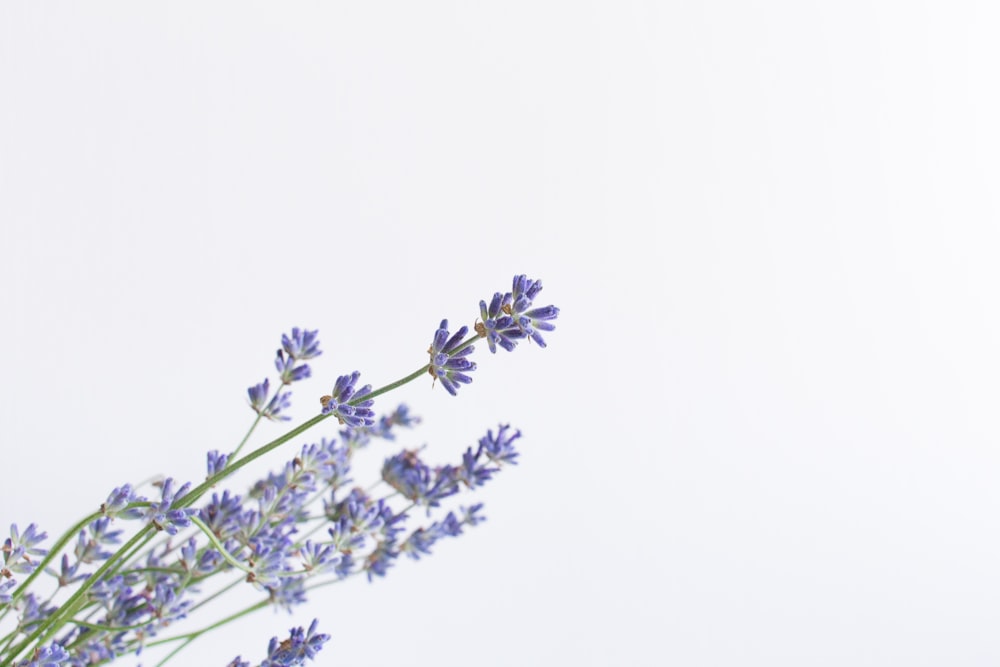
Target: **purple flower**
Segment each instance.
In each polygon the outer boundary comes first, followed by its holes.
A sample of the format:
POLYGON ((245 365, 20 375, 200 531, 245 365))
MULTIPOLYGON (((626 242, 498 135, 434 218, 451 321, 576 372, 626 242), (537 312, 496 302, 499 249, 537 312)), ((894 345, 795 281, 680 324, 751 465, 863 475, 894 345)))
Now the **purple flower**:
POLYGON ((430 356, 430 365, 428 372, 434 377, 440 380, 445 389, 452 395, 456 395, 459 384, 468 384, 472 382, 472 378, 466 374, 476 369, 476 364, 466 357, 474 351, 474 346, 460 347, 469 327, 463 326, 449 338, 448 320, 444 318, 435 334, 428 352, 430 356))
POLYGON ((53 642, 47 646, 35 650, 30 660, 18 663, 18 667, 60 667, 67 664, 71 657, 61 645, 55 642, 53 642))
POLYGON ((474 526, 486 520, 486 518, 477 514, 483 507, 483 503, 478 503, 467 508, 464 507, 460 508, 463 515, 462 522, 467 525, 474 526))
POLYGON ((286 357, 283 351, 279 349, 276 353, 275 366, 278 372, 283 385, 287 385, 300 380, 310 377, 311 373, 310 367, 306 364, 295 366, 295 358, 290 356, 286 357))
POLYGON ((373 580, 374 576, 384 577, 389 569, 393 564, 399 553, 392 542, 388 541, 380 541, 376 547, 366 558, 364 562, 364 569, 369 582, 373 580))
POLYGON ((291 613, 294 607, 307 602, 306 590, 304 585, 305 577, 301 576, 282 576, 277 583, 266 587, 269 595, 270 602, 274 604, 275 606, 291 613))
POLYGON ((199 517, 212 531, 216 536, 223 540, 230 539, 239 529, 239 518, 243 512, 242 500, 240 496, 234 496, 227 490, 220 496, 216 493, 212 494, 211 501, 200 510, 199 517))
POLYGON ((269 643, 267 658, 262 662, 260 667, 289 667, 293 665, 301 665, 308 659, 313 659, 329 639, 329 635, 316 633, 318 621, 314 619, 307 632, 300 627, 291 629, 289 638, 279 642, 276 636, 269 643))
POLYGON ((316 574, 321 573, 338 565, 341 557, 332 544, 315 544, 307 540, 305 544, 300 550, 300 556, 302 560, 303 568, 309 572, 316 574))
POLYGON ((331 395, 321 397, 322 414, 334 414, 340 423, 353 427, 366 426, 371 426, 375 424, 374 412, 371 408, 374 402, 372 399, 362 400, 363 396, 371 392, 371 385, 366 385, 358 390, 354 390, 361 374, 357 370, 351 374, 338 377, 331 395))
POLYGON ((427 528, 419 528, 410 534, 404 542, 399 546, 399 553, 403 553, 415 560, 419 560, 421 556, 430 554, 432 546, 439 540, 445 537, 456 537, 461 535, 463 531, 463 525, 475 525, 465 519, 468 514, 460 520, 453 512, 449 512, 442 521, 433 523, 427 528))
POLYGON ((265 379, 263 382, 248 388, 248 396, 251 407, 260 415, 267 403, 269 392, 269 379, 265 379))
POLYGON ((10 578, 5 580, 0 579, 0 606, 6 605, 10 603, 12 599, 12 593, 9 591, 18 584, 15 579, 10 578))
POLYGON ((519 454, 512 444, 522 434, 518 431, 508 434, 509 425, 500 425, 495 438, 491 429, 487 435, 479 441, 480 451, 485 453, 490 460, 496 463, 505 463, 516 464, 515 460, 519 454))
POLYGON ((192 508, 182 509, 174 509, 173 504, 180 499, 190 488, 190 483, 186 483, 174 492, 172 478, 167 478, 162 484, 160 501, 151 503, 145 510, 145 516, 157 530, 164 530, 170 535, 176 534, 179 529, 190 525, 189 517, 198 511, 192 508))
POLYGON ((297 328, 293 328, 290 336, 288 335, 282 335, 282 346, 284 350, 292 359, 299 360, 304 360, 316 357, 323 353, 318 349, 319 342, 317 337, 318 330, 309 331, 297 328))
POLYGON ((45 571, 57 579, 59 583, 59 587, 67 586, 90 576, 89 574, 76 574, 80 567, 80 561, 77 561, 71 565, 69 561, 69 554, 63 554, 58 573, 50 567, 45 568, 45 571))
POLYGON ((525 334, 509 313, 512 297, 511 293, 501 294, 495 293, 488 307, 485 301, 480 301, 480 316, 482 321, 475 325, 475 330, 481 337, 485 337, 491 353, 495 354, 497 344, 509 351, 513 351, 517 344, 518 339, 524 338, 525 334))
POLYGON ((291 570, 286 564, 287 553, 280 548, 273 548, 259 544, 249 560, 249 570, 246 581, 263 586, 271 586, 279 584, 282 574, 291 570))
POLYGON ((131 485, 126 484, 120 487, 116 487, 109 495, 106 501, 102 505, 100 509, 103 515, 111 519, 118 517, 127 520, 137 519, 143 517, 143 509, 136 507, 126 509, 130 503, 144 502, 146 498, 136 495, 131 485))
POLYGON ((33 572, 37 564, 30 559, 30 555, 46 555, 49 551, 35 546, 47 538, 47 534, 43 532, 38 532, 36 524, 31 523, 23 533, 19 532, 16 524, 12 524, 10 530, 10 537, 3 542, 2 549, 5 571, 26 574, 33 572))
POLYGON ((421 461, 416 451, 404 451, 385 460, 382 470, 382 478, 408 500, 427 507, 429 512, 430 508, 437 507, 440 500, 458 492, 458 469, 448 466, 432 470, 421 461))
POLYGON ((533 309, 531 304, 542 288, 541 281, 528 279, 524 274, 513 277, 513 284, 512 301, 509 307, 509 312, 515 324, 520 328, 524 335, 535 341, 539 346, 544 348, 546 344, 539 331, 552 331, 556 327, 549 321, 556 319, 559 313, 559 309, 551 305, 533 309))
MULTIPOLYGON (((334 525, 327 530, 331 537, 331 544, 337 551, 346 556, 350 554, 364 546, 365 538, 364 534, 354 533, 351 521, 346 517, 334 520, 334 525)), ((349 565, 349 560, 345 558, 340 561, 339 566, 349 565)))
POLYGON ((400 552, 415 560, 419 560, 422 555, 431 555, 431 547, 437 540, 437 535, 432 531, 427 530, 421 527, 417 529, 407 537, 400 547, 400 552))
POLYGON ((482 451, 481 446, 474 455, 471 446, 463 455, 463 459, 462 463, 456 470, 456 479, 462 482, 469 488, 473 488, 484 485, 498 469, 489 467, 483 462, 479 461, 482 451))
POLYGON ((74 555, 79 562, 89 564, 105 560, 113 554, 108 550, 101 547, 119 544, 122 531, 118 530, 114 531, 109 530, 112 519, 106 516, 97 519, 90 523, 86 530, 81 530, 78 536, 78 540, 74 550, 74 555))
POLYGON ((225 469, 228 459, 228 455, 222 453, 217 450, 212 450, 207 453, 207 477, 209 478, 225 469))
POLYGON ((269 390, 269 379, 263 380, 265 381, 247 389, 251 408, 261 416, 274 421, 286 421, 291 418, 286 415, 280 415, 281 411, 290 407, 290 400, 291 392, 284 392, 278 391, 268 402, 269 390))
POLYGON ((181 552, 180 563, 186 572, 191 572, 199 576, 210 574, 221 568, 224 560, 221 554, 216 550, 212 548, 205 548, 199 556, 196 539, 192 537, 181 548, 181 552))

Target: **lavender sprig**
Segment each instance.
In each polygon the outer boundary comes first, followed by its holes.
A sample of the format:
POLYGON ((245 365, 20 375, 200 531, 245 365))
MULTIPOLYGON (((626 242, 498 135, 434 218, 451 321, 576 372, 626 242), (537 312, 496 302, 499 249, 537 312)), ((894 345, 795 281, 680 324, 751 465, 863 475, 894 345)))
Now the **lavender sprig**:
MULTIPOLYGON (((495 294, 489 305, 480 301, 481 321, 468 341, 466 325, 451 334, 443 319, 429 350, 429 363, 414 373, 373 391, 370 384, 358 389, 359 372, 339 377, 320 414, 239 459, 237 455, 260 420, 286 421, 291 394, 281 388, 312 376, 310 366, 302 362, 320 355, 317 332, 295 328, 283 337, 275 359, 279 388, 272 396, 268 379, 247 391, 257 417, 242 443, 230 454, 209 452, 206 481, 193 488, 164 479, 157 500, 148 501, 127 484, 114 490, 100 509, 63 534, 47 551, 41 544, 47 537, 32 525, 22 534, 14 526, 3 547, 4 565, 0 578, 0 618, 16 609, 19 627, 0 640, 0 665, 94 664, 149 646, 182 640, 178 650, 213 627, 269 605, 289 609, 305 602, 307 592, 364 571, 369 580, 385 576, 403 552, 417 560, 442 538, 462 535, 464 528, 481 522, 480 504, 447 513, 441 506, 453 495, 482 486, 519 455, 513 446, 521 433, 503 424, 466 450, 457 464, 431 467, 412 449, 385 458, 381 477, 408 505, 400 509, 393 498, 375 498, 358 488, 343 493, 350 481, 352 457, 375 439, 394 440, 396 426, 411 426, 420 421, 402 407, 376 421, 373 399, 428 372, 452 394, 471 381, 473 340, 484 336, 492 353, 499 346, 510 352, 525 337, 545 347, 540 331, 551 331, 559 310, 553 306, 534 307, 542 282, 515 275, 512 292, 495 294), (266 592, 265 600, 194 633, 149 641, 162 629, 181 620, 239 582, 238 580, 198 602, 200 582, 239 569, 243 580, 266 592), (213 492, 207 502, 200 501, 223 479, 333 415, 344 428, 336 438, 301 447, 298 454, 281 469, 257 482, 246 496, 213 492), (54 606, 28 588, 43 571, 58 589, 73 589, 65 600, 54 606), (411 506, 446 513, 427 526, 407 527, 411 506), (123 545, 118 523, 141 518, 137 531, 123 545), (12 576, 17 572, 29 574, 19 587, 12 576), (201 532, 176 537, 193 525, 201 532), (327 538, 313 538, 325 525, 327 538)), ((316 633, 316 622, 306 631, 298 627, 282 642, 273 639, 264 665, 300 664, 314 655, 330 637, 316 633)))
POLYGON ((464 338, 468 331, 468 327, 464 326, 459 329, 449 337, 448 320, 444 319, 435 333, 430 347, 428 351, 431 361, 429 367, 429 373, 441 382, 447 391, 453 396, 457 395, 457 390, 460 384, 468 384, 472 382, 472 378, 468 374, 476 369, 476 364, 467 358, 474 350, 474 346, 462 346, 464 338))

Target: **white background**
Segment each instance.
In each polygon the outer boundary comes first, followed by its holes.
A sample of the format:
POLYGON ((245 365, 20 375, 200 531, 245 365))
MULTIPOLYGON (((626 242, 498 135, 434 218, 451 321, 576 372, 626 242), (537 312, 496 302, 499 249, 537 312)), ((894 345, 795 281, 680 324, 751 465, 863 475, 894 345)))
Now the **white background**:
MULTIPOLYGON (((1000 663, 1000 500, 998 190, 1000 175, 1000 18, 993 2, 737 2, 1 3, 0 8, 0 407, 0 524, 38 522, 52 534, 97 506, 113 486, 162 474, 200 481, 206 449, 231 447, 251 421, 244 389, 266 376, 281 333, 294 325, 320 329, 323 346, 313 381, 295 389, 294 423, 311 415, 337 375, 356 368, 377 386, 418 368, 439 318, 473 324, 479 303, 523 271, 545 282, 541 300, 563 308, 549 347, 490 357, 481 345, 475 382, 454 398, 420 380, 382 402, 407 401, 426 423, 401 444, 429 444, 428 457, 443 464, 502 420, 524 430, 522 462, 481 491, 490 521, 417 563, 406 560, 372 586, 357 578, 326 590, 293 616, 266 612, 194 644, 177 664, 221 665, 237 654, 259 661, 269 637, 317 617, 331 635, 321 665, 988 665, 1000 663)), ((259 443, 282 432, 268 423, 259 443)))

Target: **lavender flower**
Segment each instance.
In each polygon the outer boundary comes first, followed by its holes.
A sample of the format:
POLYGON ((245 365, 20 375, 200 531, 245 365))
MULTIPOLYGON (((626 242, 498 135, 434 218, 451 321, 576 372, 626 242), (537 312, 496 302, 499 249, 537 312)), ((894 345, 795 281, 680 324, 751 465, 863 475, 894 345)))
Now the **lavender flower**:
POLYGON ((291 629, 289 637, 281 642, 275 636, 269 643, 267 658, 261 663, 260 667, 287 667, 304 664, 305 660, 314 658, 329 639, 329 635, 316 633, 318 621, 314 619, 307 632, 300 627, 291 629))
POLYGON ((60 667, 70 660, 70 656, 62 646, 55 642, 53 642, 47 646, 35 650, 30 660, 19 662, 17 667, 60 667))
POLYGON ((0 579, 0 607, 10 604, 12 598, 11 589, 17 585, 17 581, 11 578, 6 579, 0 579))
POLYGON ((318 349, 319 344, 318 337, 318 330, 309 331, 297 328, 292 329, 291 335, 282 335, 282 346, 284 350, 292 359, 299 360, 305 360, 319 356, 323 353, 318 349))
POLYGON ((55 606, 49 605, 47 600, 39 601, 38 597, 32 593, 27 593, 14 603, 20 613, 19 626, 23 631, 30 632, 34 630, 38 625, 52 615, 56 608, 55 606))
POLYGON ((440 500, 457 492, 458 470, 447 466, 433 470, 421 461, 416 451, 404 451, 385 460, 382 470, 382 478, 402 495, 416 504, 425 506, 429 509, 440 505, 440 500))
POLYGON ((228 455, 224 454, 217 450, 212 450, 207 453, 207 460, 206 464, 207 472, 207 478, 210 478, 225 469, 228 461, 228 455))
POLYGON ((247 389, 251 408, 261 416, 273 421, 288 421, 291 417, 280 414, 282 410, 287 409, 291 404, 290 400, 291 392, 285 392, 277 391, 273 397, 268 402, 269 390, 269 379, 263 380, 265 381, 247 389))
POLYGON ((482 485, 491 478, 494 473, 498 471, 498 468, 492 468, 479 461, 482 450, 481 446, 474 455, 470 446, 463 455, 463 460, 461 465, 456 469, 455 478, 459 481, 463 483, 469 488, 474 488, 482 485))
POLYGON ((486 518, 477 514, 482 509, 483 505, 482 503, 478 503, 467 508, 463 507, 459 509, 463 515, 462 522, 466 525, 471 526, 475 526, 486 520, 486 518))
POLYGON ((419 528, 412 532, 399 547, 399 553, 404 553, 409 557, 418 561, 422 556, 431 554, 431 547, 439 540, 446 537, 456 537, 462 534, 464 525, 474 526, 483 520, 473 515, 482 505, 475 505, 471 510, 463 510, 463 516, 460 520, 453 512, 449 512, 442 521, 433 523, 427 528, 419 528))
MULTIPOLYGON (((404 553, 415 560, 431 553, 436 542, 482 522, 481 503, 440 514, 429 525, 413 528, 406 513, 392 509, 398 498, 374 498, 360 488, 350 489, 354 455, 378 439, 394 440, 400 427, 420 423, 404 404, 375 421, 372 397, 413 379, 412 375, 373 393, 371 384, 358 388, 359 371, 338 377, 331 394, 321 399, 324 415, 335 415, 344 428, 336 438, 300 446, 291 461, 253 484, 246 496, 183 484, 178 489, 171 477, 160 483, 159 499, 148 501, 127 484, 114 489, 69 545, 70 535, 57 541, 58 551, 49 556, 40 543, 47 537, 32 524, 22 534, 15 525, 2 545, 0 569, 0 622, 9 621, 0 650, 0 664, 16 667, 83 666, 109 663, 128 653, 140 653, 156 635, 229 587, 218 574, 244 572, 232 583, 250 583, 265 595, 252 609, 268 606, 290 610, 303 602, 315 576, 321 585, 363 571, 369 580, 386 575, 404 553), (61 593, 19 590, 14 573, 36 571, 42 562, 61 593), (144 520, 126 549, 119 548, 123 531, 113 529, 115 518, 144 520), (171 537, 194 524, 197 529, 179 539, 171 537), (204 581, 210 594, 198 600, 204 581)), ((514 446, 521 433, 503 424, 463 452, 459 465, 428 466, 414 450, 404 450, 383 460, 381 479, 430 517, 449 497, 481 486, 519 456, 514 446)), ((516 275, 512 291, 479 303, 482 320, 474 327, 494 354, 498 346, 510 351, 525 337, 545 347, 540 332, 553 330, 558 308, 533 306, 542 282, 516 275)), ((307 360, 321 355, 316 331, 293 328, 276 352, 277 386, 273 395, 268 378, 247 390, 250 404, 258 416, 277 421, 286 421, 291 394, 284 387, 312 376, 307 360)), ((465 342, 468 326, 449 334, 448 320, 442 320, 429 349, 429 372, 452 395, 472 380, 471 341, 465 342)), ((315 657, 330 636, 318 633, 316 620, 307 631, 295 627, 285 640, 272 639, 260 667, 299 665, 315 657)), ((207 476, 220 479, 236 467, 228 456, 215 449, 207 454, 207 476)), ((240 466, 304 431, 302 426, 236 462, 240 466)), ((228 667, 251 667, 238 656, 228 667)), ((235 451, 250 440, 249 432, 235 451)))
POLYGON ((71 564, 68 554, 63 554, 61 561, 61 566, 58 572, 51 568, 46 568, 46 573, 56 577, 59 587, 65 587, 89 576, 88 574, 76 574, 81 563, 79 560, 71 564))
POLYGON ((547 347, 539 331, 550 331, 556 328, 550 321, 556 319, 559 313, 559 309, 551 305, 533 309, 531 304, 542 288, 541 281, 528 279, 524 274, 513 277, 513 288, 510 305, 506 307, 514 322, 521 330, 524 335, 532 339, 541 347, 547 347))
POLYGON ((311 573, 321 573, 327 570, 332 569, 338 565, 341 557, 332 544, 317 544, 307 540, 305 544, 300 550, 300 555, 304 569, 311 573))
POLYGON ((371 385, 366 385, 358 390, 354 390, 361 374, 357 370, 351 374, 338 377, 331 395, 322 397, 322 414, 334 414, 340 423, 354 427, 365 426, 372 426, 374 422, 374 411, 370 409, 374 402, 370 399, 358 402, 358 399, 371 392, 371 385))
POLYGON ((248 395, 251 408, 261 415, 267 403, 269 395, 269 379, 265 379, 263 382, 248 388, 248 395))
POLYGON ((480 301, 480 316, 482 321, 475 325, 475 330, 481 337, 485 337, 491 353, 496 353, 496 346, 499 345, 507 351, 513 351, 519 339, 525 338, 525 334, 509 313, 512 299, 511 293, 501 294, 495 293, 488 307, 485 301, 480 301))
POLYGON ((175 492, 173 488, 173 478, 167 478, 162 484, 160 502, 151 503, 145 512, 145 516, 157 530, 164 530, 173 536, 180 528, 184 528, 190 525, 189 515, 195 514, 197 510, 191 508, 185 509, 176 509, 172 506, 190 489, 190 483, 186 483, 175 492))
POLYGON ((492 430, 488 431, 486 436, 479 441, 480 451, 484 452, 490 460, 496 463, 505 463, 516 464, 515 460, 519 455, 512 443, 522 435, 519 430, 507 435, 510 425, 500 425, 497 434, 494 438, 492 430))
POLYGON ((448 320, 444 318, 435 334, 428 352, 430 356, 430 365, 428 372, 434 377, 440 380, 445 389, 452 395, 456 395, 459 384, 468 384, 472 382, 472 378, 466 374, 476 369, 476 364, 467 358, 474 350, 473 346, 461 348, 462 342, 468 331, 468 327, 463 326, 449 338, 448 320))
POLYGON ((146 498, 136 495, 131 485, 126 484, 120 487, 116 487, 109 495, 106 501, 102 504, 100 509, 102 514, 106 517, 113 519, 117 517, 127 520, 137 519, 143 517, 143 510, 137 507, 127 508, 130 503, 144 502, 146 498))
POLYGON ((275 365, 283 385, 287 385, 307 378, 311 376, 311 368, 306 364, 295 366, 296 359, 290 356, 286 357, 284 351, 279 349, 276 353, 275 365))
POLYGON ((364 568, 368 581, 371 582, 375 576, 384 577, 389 569, 393 564, 399 553, 391 542, 387 541, 380 541, 375 548, 364 561, 364 568))
POLYGON ((47 534, 43 532, 38 532, 36 524, 30 524, 24 532, 20 533, 16 524, 12 524, 10 530, 10 537, 5 540, 2 547, 4 566, 0 572, 4 577, 10 577, 10 573, 17 573, 30 574, 38 564, 29 557, 33 555, 45 556, 49 551, 35 546, 47 538, 47 534))
POLYGON ((227 489, 220 497, 216 492, 212 494, 211 501, 199 511, 199 517, 220 540, 226 540, 234 536, 239 531, 239 518, 243 513, 242 498, 238 495, 231 495, 227 489))
POLYGON ((105 560, 111 556, 111 552, 101 547, 119 544, 122 531, 109 531, 111 517, 104 516, 90 523, 85 530, 81 530, 74 550, 74 554, 78 562, 89 564, 105 560))
POLYGON ((212 548, 206 548, 199 554, 196 539, 192 537, 182 546, 181 551, 180 563, 185 572, 190 572, 198 576, 204 576, 216 571, 222 566, 224 561, 222 555, 216 550, 212 548))

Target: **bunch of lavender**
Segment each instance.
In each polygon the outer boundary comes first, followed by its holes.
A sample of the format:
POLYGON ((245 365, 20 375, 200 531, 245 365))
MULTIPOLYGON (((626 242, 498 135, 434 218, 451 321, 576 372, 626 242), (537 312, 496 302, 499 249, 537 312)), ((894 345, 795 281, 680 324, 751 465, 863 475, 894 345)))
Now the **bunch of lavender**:
MULTIPOLYGON (((97 666, 156 645, 173 648, 157 665, 162 665, 208 631, 265 608, 291 609, 305 602, 310 592, 363 573, 369 581, 385 575, 403 553, 414 560, 429 554, 438 540, 457 536, 483 520, 481 502, 445 511, 441 501, 484 485, 506 465, 516 463, 519 432, 506 425, 489 431, 454 464, 430 466, 415 449, 400 451, 384 459, 380 479, 365 487, 352 485, 352 463, 356 454, 376 441, 395 441, 400 428, 411 428, 420 421, 403 404, 379 416, 374 410, 375 398, 429 373, 451 395, 472 381, 474 341, 484 337, 491 352, 510 351, 527 338, 544 348, 542 333, 553 330, 558 308, 534 306, 542 282, 516 275, 511 291, 480 302, 480 317, 471 336, 465 325, 453 333, 444 319, 430 341, 428 363, 410 375, 377 389, 362 385, 357 371, 336 378, 331 394, 321 397, 321 412, 273 441, 240 457, 240 453, 261 420, 287 421, 291 392, 286 388, 312 375, 307 361, 320 355, 318 332, 295 328, 283 337, 275 361, 277 381, 266 380, 248 389, 249 405, 257 415, 242 442, 230 453, 207 452, 207 478, 196 486, 166 477, 147 490, 125 484, 113 490, 102 504, 46 547, 47 534, 32 524, 21 532, 15 524, 3 543, 0 576, 0 667, 97 666), (239 469, 333 417, 341 428, 334 434, 300 446, 284 467, 253 484, 243 495, 216 486, 239 469), (211 607, 230 590, 249 585, 259 592, 258 602, 220 618, 211 607)), ((314 657, 328 639, 313 622, 309 629, 294 628, 284 640, 272 639, 260 667, 299 665, 314 657)), ((250 667, 250 663, 237 656, 228 667, 250 667)))

